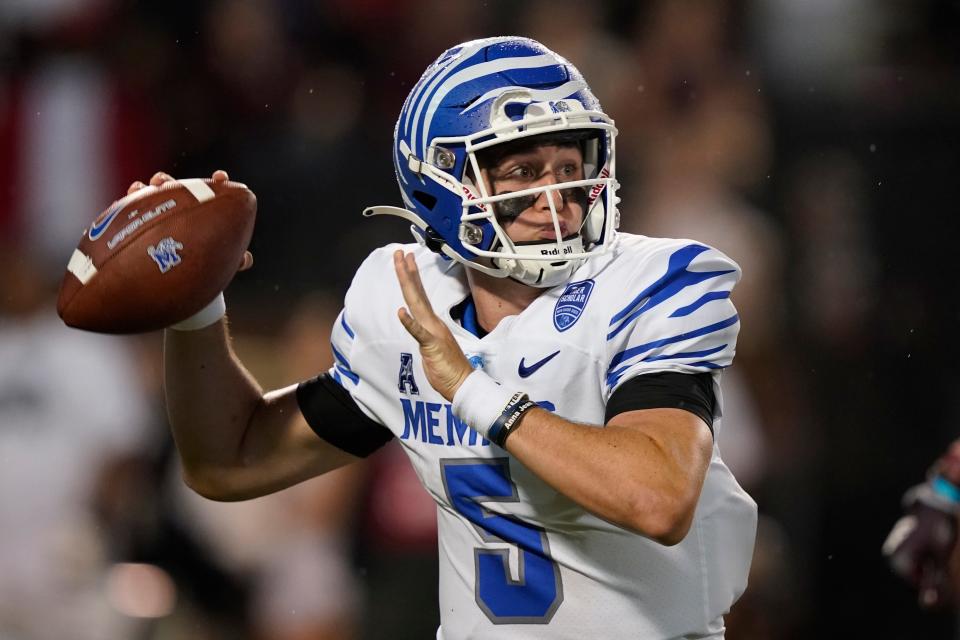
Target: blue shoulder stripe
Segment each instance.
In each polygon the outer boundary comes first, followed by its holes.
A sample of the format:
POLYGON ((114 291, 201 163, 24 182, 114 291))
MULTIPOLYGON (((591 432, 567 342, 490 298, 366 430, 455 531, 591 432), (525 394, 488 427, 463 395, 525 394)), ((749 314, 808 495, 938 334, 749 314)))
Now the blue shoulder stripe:
POLYGON ((655 356, 648 356, 642 360, 648 362, 672 359, 700 358, 717 353, 727 347, 727 344, 723 344, 714 348, 698 351, 676 353, 674 354, 666 354, 655 356))
POLYGON ((335 365, 335 371, 338 371, 348 378, 356 384, 359 384, 359 376, 355 373, 352 370, 349 363, 343 355, 331 344, 331 348, 336 359, 335 365))
POLYGON ((345 310, 341 312, 340 319, 341 325, 351 339, 355 338, 354 332, 348 324, 346 320, 345 314, 345 310))
POLYGON ((700 298, 692 303, 683 307, 677 309, 668 317, 681 317, 689 315, 707 303, 714 300, 726 299, 730 297, 731 291, 712 291, 705 294, 700 298))
POLYGON ((696 257, 710 248, 703 245, 691 244, 675 251, 668 260, 667 272, 660 278, 645 289, 611 319, 609 326, 613 327, 619 323, 607 336, 608 341, 612 339, 641 315, 688 287, 718 276, 733 272, 733 269, 719 271, 697 272, 688 271, 687 268, 696 257))
POLYGON ((701 361, 699 362, 691 363, 690 366, 704 367, 711 369, 724 369, 729 365, 722 365, 709 361, 701 361))
POLYGON ((331 344, 331 348, 336 360, 349 370, 350 368, 350 364, 342 354, 337 350, 335 346, 331 344))
POLYGON ((696 337, 709 334, 723 329, 740 321, 736 314, 720 322, 674 336, 653 341, 634 347, 629 348, 615 355, 608 368, 607 383, 611 387, 631 365, 625 366, 615 370, 618 365, 640 354, 665 345, 684 341, 696 337))
POLYGON ((344 367, 338 363, 335 363, 335 372, 341 373, 349 379, 355 384, 359 384, 360 379, 357 374, 344 367))

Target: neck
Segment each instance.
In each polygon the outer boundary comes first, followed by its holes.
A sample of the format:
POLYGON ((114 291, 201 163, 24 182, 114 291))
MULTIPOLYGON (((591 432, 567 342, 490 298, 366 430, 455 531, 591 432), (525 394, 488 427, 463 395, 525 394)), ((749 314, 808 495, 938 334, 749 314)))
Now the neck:
POLYGON ((467 267, 466 273, 469 286, 476 310, 478 323, 487 332, 492 331, 504 317, 518 314, 524 310, 546 290, 529 286, 508 278, 497 278, 467 267))

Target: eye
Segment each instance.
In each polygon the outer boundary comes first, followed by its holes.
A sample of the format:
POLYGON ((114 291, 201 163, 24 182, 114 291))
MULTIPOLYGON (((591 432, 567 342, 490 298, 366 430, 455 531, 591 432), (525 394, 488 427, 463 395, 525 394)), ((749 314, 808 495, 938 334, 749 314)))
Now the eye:
POLYGON ((506 172, 505 176, 513 178, 518 178, 529 179, 533 177, 534 173, 532 168, 530 165, 522 164, 514 167, 506 172))
POLYGON ((573 163, 569 163, 564 165, 560 168, 559 175, 566 178, 574 178, 579 175, 579 166, 573 163))

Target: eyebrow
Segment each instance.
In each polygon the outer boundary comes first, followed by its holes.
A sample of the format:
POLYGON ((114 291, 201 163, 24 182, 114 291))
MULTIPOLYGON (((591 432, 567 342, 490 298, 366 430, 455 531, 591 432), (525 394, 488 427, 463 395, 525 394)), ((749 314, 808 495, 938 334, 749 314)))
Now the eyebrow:
MULTIPOLYGON (((509 153, 500 158, 498 162, 487 169, 489 170, 493 170, 511 161, 528 159, 535 160, 539 160, 539 154, 537 154, 535 149, 530 149, 509 153)), ((574 145, 557 145, 559 149, 566 149, 575 150, 578 148, 574 145)), ((584 162, 582 156, 578 158, 580 162, 584 162)))

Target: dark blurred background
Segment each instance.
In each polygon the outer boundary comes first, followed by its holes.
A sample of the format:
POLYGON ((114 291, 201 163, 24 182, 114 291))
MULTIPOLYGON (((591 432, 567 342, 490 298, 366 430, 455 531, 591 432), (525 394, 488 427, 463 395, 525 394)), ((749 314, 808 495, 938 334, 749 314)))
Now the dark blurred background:
POLYGON ((356 266, 375 245, 411 238, 403 223, 360 217, 367 204, 400 204, 390 158, 393 123, 407 93, 427 65, 448 46, 475 37, 513 33, 538 39, 577 64, 619 129, 617 168, 622 187, 622 231, 693 238, 716 245, 740 262, 746 273, 735 298, 743 320, 737 363, 725 375, 724 457, 760 505, 761 522, 750 586, 729 617, 729 640, 860 637, 900 639, 959 638, 954 612, 923 613, 881 560, 880 545, 899 512, 900 495, 960 431, 957 331, 956 241, 952 234, 960 177, 960 3, 953 1, 810 0, 664 1, 242 0, 150 2, 126 0, 0 0, 0 640, 103 640, 432 638, 437 622, 434 511, 397 448, 390 446, 360 465, 248 504, 213 504, 189 493, 179 480, 160 396, 159 335, 111 338, 66 330, 53 313, 57 286, 81 231, 133 181, 163 169, 179 177, 206 176, 219 167, 250 186, 260 198, 253 271, 240 274, 227 292, 238 352, 267 387, 290 384, 330 366, 329 329, 356 266))

